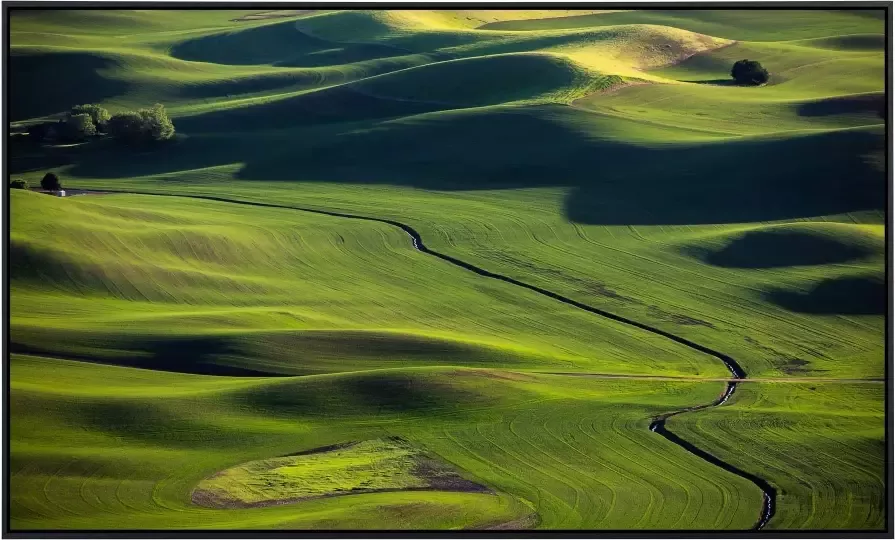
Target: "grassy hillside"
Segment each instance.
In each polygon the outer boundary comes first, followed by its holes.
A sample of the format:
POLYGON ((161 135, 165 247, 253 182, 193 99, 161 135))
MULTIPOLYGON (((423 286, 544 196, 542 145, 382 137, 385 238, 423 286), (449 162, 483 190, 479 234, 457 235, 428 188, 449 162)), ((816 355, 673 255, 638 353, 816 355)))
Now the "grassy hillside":
MULTIPOLYGON (((743 528, 751 524, 761 493, 738 477, 721 473, 645 430, 649 414, 711 398, 719 389, 719 383, 632 381, 526 374, 505 371, 423 368, 275 379, 185 375, 15 355, 12 362, 13 451, 14 527, 160 527, 329 527, 344 523, 366 528, 485 526, 525 518, 537 507, 539 525, 548 528, 743 528), (352 495, 349 506, 339 497, 301 502, 298 515, 292 506, 216 509, 191 505, 190 491, 209 474, 239 464, 338 443, 378 438, 398 435, 458 466, 467 477, 490 488, 495 493, 401 492, 352 495), (46 368, 71 384, 65 387, 46 380, 46 368)), ((881 415, 865 413, 880 396, 877 385, 842 386, 779 383, 744 387, 726 413, 699 415, 698 433, 727 451, 732 441, 737 447, 734 457, 751 465, 759 456, 792 495, 780 512, 781 518, 807 528, 878 525, 881 515, 874 505, 874 462, 880 458, 881 415), (837 438, 823 438, 823 452, 812 442, 785 435, 811 417, 819 429, 836 430, 837 438), (773 402, 755 405, 782 391, 800 396, 797 410, 773 402), (855 481, 863 487, 862 499, 827 499, 855 481), (822 467, 836 467, 844 476, 824 476, 822 467), (814 505, 811 514, 800 511, 799 504, 814 505), (769 426, 774 426, 771 441, 763 442, 769 426), (793 478, 815 478, 806 486, 793 478)))
POLYGON ((23 466, 12 485, 17 492, 15 525, 72 528, 95 526, 133 526, 167 527, 338 526, 341 518, 358 527, 438 527, 486 525, 526 517, 536 503, 542 527, 632 526, 663 527, 674 521, 678 527, 747 526, 753 519, 751 506, 730 503, 733 492, 754 499, 756 489, 735 476, 718 479, 698 458, 675 452, 671 443, 653 445, 644 416, 676 403, 689 404, 716 394, 719 383, 596 382, 574 377, 520 375, 498 371, 419 369, 235 382, 227 378, 178 375, 176 386, 165 373, 16 356, 14 372, 14 467, 23 466), (235 465, 335 443, 379 438, 386 435, 399 435, 465 470, 466 476, 493 489, 495 494, 426 492, 353 495, 350 505, 338 497, 305 502, 299 515, 289 506, 223 510, 192 506, 189 493, 204 476, 235 465), (41 382, 48 361, 63 377, 83 379, 109 397, 41 382), (118 394, 133 386, 171 388, 149 396, 118 394), (59 452, 59 439, 77 448, 77 456, 59 452), (104 449, 112 438, 120 442, 114 451, 104 449), (656 466, 665 472, 657 477, 645 472, 656 466), (600 455, 601 467, 592 470, 594 455, 600 455))
POLYGON ((99 346, 110 361, 177 371, 213 372, 216 367, 283 374, 370 369, 405 364, 409 360, 430 365, 524 365, 534 368, 655 374, 724 375, 724 368, 666 340, 593 318, 534 294, 520 295, 511 285, 484 283, 468 272, 439 263, 413 249, 408 235, 392 227, 286 210, 259 209, 237 205, 155 197, 110 195, 67 200, 24 192, 13 192, 11 251, 15 257, 10 273, 17 292, 14 303, 15 346, 43 353, 83 357, 99 346), (64 305, 65 319, 53 324, 46 319, 64 305), (66 339, 52 339, 65 331, 66 339))
POLYGON ((784 39, 798 39, 833 36, 871 31, 881 33, 884 11, 871 9, 831 10, 808 9, 804 10, 666 10, 659 11, 627 10, 611 13, 590 14, 525 20, 508 20, 489 23, 480 28, 489 29, 535 31, 539 30, 596 27, 619 24, 662 24, 736 40, 765 41, 778 41, 784 39))
POLYGON ((9 138, 9 174, 36 184, 47 171, 58 172, 65 187, 140 192, 58 198, 10 189, 11 519, 13 529, 332 528, 749 529, 764 504, 758 486, 648 430, 653 416, 718 400, 730 372, 720 360, 680 342, 689 341, 735 359, 749 377, 723 405, 670 417, 667 429, 718 459, 764 479, 777 491, 771 529, 882 529, 885 226, 884 23, 880 11, 568 11, 154 11, 11 11, 10 122, 15 131, 89 101, 116 111, 164 102, 177 129, 177 139, 151 148, 126 148, 105 137, 75 145, 29 143, 19 134, 9 138), (742 57, 760 61, 772 74, 767 85, 743 88, 730 83, 730 66, 742 57), (652 328, 653 333, 513 284, 514 280, 652 328), (217 488, 214 506, 193 491, 222 470, 232 499, 217 488), (412 228, 441 258, 420 251, 399 223, 412 228), (261 481, 279 486, 274 497, 245 494, 261 481), (394 222, 349 219, 307 209, 394 222), (430 483, 436 470, 453 480, 430 483))
POLYGON ((881 385, 841 384, 802 384, 762 383, 742 386, 738 400, 728 408, 717 408, 703 414, 673 420, 673 428, 692 441, 712 446, 729 459, 775 479, 778 487, 790 495, 781 498, 781 504, 772 526, 776 529, 805 528, 819 529, 834 528, 861 529, 874 522, 881 523, 886 512, 877 495, 884 488, 878 465, 885 451, 882 434, 884 419, 878 406, 884 392, 881 385), (762 433, 761 442, 754 440, 747 442, 744 433, 755 429, 762 433), (743 451, 743 445, 750 445, 749 451, 743 451))

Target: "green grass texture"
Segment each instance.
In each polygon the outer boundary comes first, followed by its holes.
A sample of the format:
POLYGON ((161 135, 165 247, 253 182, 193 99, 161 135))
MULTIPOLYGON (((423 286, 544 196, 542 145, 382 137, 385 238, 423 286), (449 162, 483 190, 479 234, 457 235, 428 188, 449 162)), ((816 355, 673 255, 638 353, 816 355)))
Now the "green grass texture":
POLYGON ((238 504, 255 504, 285 500, 347 494, 360 490, 381 491, 428 487, 428 482, 414 473, 415 453, 412 447, 392 441, 377 439, 353 444, 345 448, 332 449, 307 455, 290 456, 250 462, 224 471, 199 483, 193 495, 195 501, 197 493, 207 493, 224 504, 231 501, 238 504))

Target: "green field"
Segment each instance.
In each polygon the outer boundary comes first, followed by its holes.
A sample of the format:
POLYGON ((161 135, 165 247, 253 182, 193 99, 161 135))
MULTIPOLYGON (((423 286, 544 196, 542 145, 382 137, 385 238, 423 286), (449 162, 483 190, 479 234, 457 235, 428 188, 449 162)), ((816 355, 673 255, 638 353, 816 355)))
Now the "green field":
POLYGON ((65 188, 116 191, 61 198, 9 188, 10 526, 13 530, 106 529, 509 529, 702 530, 791 529, 883 530, 886 525, 884 415, 886 265, 885 16, 884 10, 800 11, 719 10, 199 11, 12 10, 10 18, 8 170, 35 186, 47 171, 57 172, 65 188), (103 136, 80 144, 32 143, 23 132, 82 103, 100 103, 112 113, 164 103, 178 132, 173 142, 134 149, 103 136), (730 66, 742 58, 760 61, 772 75, 765 86, 731 85, 730 66), (720 358, 730 358, 747 376, 721 406, 703 407, 719 400, 732 373, 720 358), (664 425, 696 452, 650 429, 654 417, 690 408, 664 425), (771 485, 773 514, 764 524, 765 494, 748 474, 771 485))

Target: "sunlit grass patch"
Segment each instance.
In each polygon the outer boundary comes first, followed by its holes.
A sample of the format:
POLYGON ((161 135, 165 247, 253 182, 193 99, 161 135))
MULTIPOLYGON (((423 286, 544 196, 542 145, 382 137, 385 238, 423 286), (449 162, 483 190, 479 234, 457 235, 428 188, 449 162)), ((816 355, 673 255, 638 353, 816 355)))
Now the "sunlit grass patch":
POLYGON ((436 489, 451 491, 487 491, 487 488, 464 479, 448 466, 425 455, 424 451, 399 438, 393 437, 344 444, 277 458, 253 461, 227 469, 199 483, 191 498, 197 504, 220 507, 266 506, 317 497, 381 491, 436 489))

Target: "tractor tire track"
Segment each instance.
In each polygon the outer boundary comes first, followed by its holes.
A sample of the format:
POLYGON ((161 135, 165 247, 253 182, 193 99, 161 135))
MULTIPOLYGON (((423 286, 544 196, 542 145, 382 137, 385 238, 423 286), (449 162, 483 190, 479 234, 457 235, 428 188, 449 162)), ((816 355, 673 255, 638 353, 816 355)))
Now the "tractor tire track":
MULTIPOLYGON (((731 373, 734 379, 745 380, 747 376, 746 372, 732 357, 669 332, 583 303, 546 289, 494 272, 426 247, 419 233, 410 226, 395 220, 294 206, 232 199, 207 195, 180 194, 109 190, 69 190, 72 195, 109 194, 129 194, 189 198, 250 206, 294 210, 322 215, 382 223, 399 228, 410 236, 414 248, 421 252, 482 276, 505 282, 531 291, 593 314, 661 336, 682 345, 720 360, 731 373)), ((690 412, 694 412, 719 406, 725 403, 736 390, 738 380, 728 380, 724 392, 713 402, 664 413, 654 418, 649 426, 650 431, 657 433, 670 442, 711 464, 751 482, 762 491, 764 501, 759 517, 752 530, 761 530, 773 516, 776 510, 776 489, 766 480, 726 462, 676 435, 667 428, 666 420, 671 417, 690 412)))

